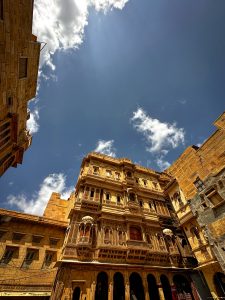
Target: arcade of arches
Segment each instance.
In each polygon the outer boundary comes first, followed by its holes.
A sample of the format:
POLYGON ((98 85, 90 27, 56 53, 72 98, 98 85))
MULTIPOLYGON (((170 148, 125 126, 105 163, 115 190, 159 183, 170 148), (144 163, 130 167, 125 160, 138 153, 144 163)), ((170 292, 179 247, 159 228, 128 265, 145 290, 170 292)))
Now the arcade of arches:
POLYGON ((193 300, 199 300, 199 298, 195 297, 193 289, 193 284, 188 277, 178 274, 175 275, 171 274, 161 274, 153 272, 126 272, 110 271, 101 271, 96 274, 96 281, 90 286, 91 294, 86 293, 87 288, 83 285, 77 286, 73 289, 73 300, 146 300, 172 300, 176 299, 193 300))

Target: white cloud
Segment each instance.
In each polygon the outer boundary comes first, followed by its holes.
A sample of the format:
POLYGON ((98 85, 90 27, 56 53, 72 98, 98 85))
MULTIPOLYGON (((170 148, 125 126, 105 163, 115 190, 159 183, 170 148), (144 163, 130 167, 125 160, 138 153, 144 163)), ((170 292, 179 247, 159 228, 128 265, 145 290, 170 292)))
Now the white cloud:
POLYGON ((168 148, 175 148, 184 143, 185 132, 183 128, 178 128, 176 123, 171 124, 162 122, 158 119, 154 119, 148 115, 142 108, 138 108, 137 111, 133 112, 133 116, 131 120, 135 129, 139 132, 143 134, 146 139, 147 143, 146 151, 163 155, 168 154, 168 148))
POLYGON ((116 155, 116 150, 113 145, 114 141, 115 140, 104 141, 106 140, 99 140, 97 143, 97 145, 94 151, 97 152, 110 156, 115 157, 116 155))
POLYGON ((164 160, 163 156, 161 156, 157 158, 156 161, 157 164, 161 171, 165 170, 166 169, 170 166, 170 163, 168 161, 164 160))
POLYGON ((57 50, 62 50, 75 49, 83 42, 84 30, 85 27, 88 23, 88 11, 90 7, 94 7, 98 11, 102 11, 105 13, 113 8, 122 9, 129 0, 55 0, 35 0, 34 6, 33 23, 33 31, 40 42, 47 43, 41 52, 40 64, 41 68, 45 64, 49 66, 52 70, 56 70, 52 58, 54 54, 57 50))
POLYGON ((38 132, 39 128, 38 119, 39 121, 39 111, 37 107, 34 107, 36 108, 32 111, 34 112, 30 112, 30 117, 28 121, 27 122, 27 128, 31 135, 33 135, 33 134, 38 132))
POLYGON ((61 199, 67 199, 73 190, 73 187, 66 187, 66 176, 62 173, 54 173, 48 175, 41 184, 38 192, 34 193, 29 200, 26 195, 20 194, 16 196, 10 194, 7 198, 8 203, 12 206, 17 206, 21 210, 26 213, 38 215, 42 215, 45 209, 47 203, 52 193, 53 192, 57 192, 61 194, 61 199))

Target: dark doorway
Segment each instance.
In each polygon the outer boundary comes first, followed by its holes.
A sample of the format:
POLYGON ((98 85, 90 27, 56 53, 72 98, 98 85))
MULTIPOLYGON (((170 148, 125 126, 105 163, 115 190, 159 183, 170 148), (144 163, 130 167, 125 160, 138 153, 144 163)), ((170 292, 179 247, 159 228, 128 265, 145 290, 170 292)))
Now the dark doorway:
POLYGON ((96 291, 95 294, 95 300, 108 300, 108 277, 106 273, 104 272, 100 272, 97 277, 96 291))
POLYGON ((141 276, 137 273, 135 272, 131 274, 129 279, 130 283, 130 300, 145 300, 144 291, 141 276))
POLYGON ((180 295, 181 299, 183 297, 189 296, 192 299, 194 300, 190 284, 188 280, 182 275, 176 275, 173 277, 173 281, 176 287, 176 291, 178 295, 180 295))
POLYGON ((73 294, 73 298, 71 299, 75 300, 79 300, 80 298, 80 294, 81 290, 80 292, 80 287, 76 287, 74 290, 73 294))
POLYGON ((225 275, 223 273, 217 272, 217 274, 216 272, 214 276, 213 280, 214 278, 214 282, 216 289, 216 291, 219 297, 224 297, 225 295, 225 275))
POLYGON ((116 300, 125 300, 125 293, 124 280, 123 275, 119 272, 118 272, 114 274, 113 281, 113 299, 116 300))
POLYGON ((150 300, 160 300, 158 290, 158 288, 155 277, 151 274, 148 274, 147 278, 148 284, 148 289, 150 300))
POLYGON ((160 278, 161 283, 162 285, 164 296, 166 300, 173 300, 172 298, 172 294, 170 284, 168 279, 165 275, 161 275, 160 278))

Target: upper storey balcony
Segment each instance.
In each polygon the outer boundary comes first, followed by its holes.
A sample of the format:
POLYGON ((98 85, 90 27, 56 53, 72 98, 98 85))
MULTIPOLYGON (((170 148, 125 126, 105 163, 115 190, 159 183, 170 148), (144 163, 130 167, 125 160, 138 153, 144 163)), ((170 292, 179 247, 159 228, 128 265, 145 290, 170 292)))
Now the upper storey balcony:
POLYGON ((77 199, 77 203, 80 204, 82 209, 94 210, 95 211, 99 209, 100 205, 100 190, 98 189, 95 190, 88 187, 84 188, 86 189, 82 189, 79 198, 77 199))

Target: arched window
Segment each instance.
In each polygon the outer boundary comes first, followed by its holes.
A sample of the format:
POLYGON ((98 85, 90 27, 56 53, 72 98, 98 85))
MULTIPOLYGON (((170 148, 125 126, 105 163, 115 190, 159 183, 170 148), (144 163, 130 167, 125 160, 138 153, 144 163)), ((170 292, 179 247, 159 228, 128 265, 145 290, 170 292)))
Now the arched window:
POLYGON ((130 285, 130 299, 134 299, 143 300, 145 299, 144 290, 141 276, 138 273, 134 272, 130 275, 129 279, 130 285))
POLYGON ((84 193, 84 198, 87 199, 88 199, 89 195, 89 191, 90 191, 89 187, 86 187, 84 193))
POLYGON ((111 197, 111 194, 108 192, 106 192, 105 196, 106 194, 106 200, 109 201, 110 201, 111 197))
POLYGON ((113 300, 124 300, 125 298, 125 291, 124 280, 123 275, 119 272, 118 272, 114 274, 113 281, 113 300))
POLYGON ((109 239, 109 229, 105 229, 105 239, 109 239))
POLYGON ((99 175, 99 167, 93 166, 93 174, 95 175, 99 175))
POLYGON ((165 242, 163 236, 160 234, 155 235, 157 236, 157 238, 160 250, 166 250, 165 246, 165 242))
POLYGON ((178 201, 179 205, 183 205, 183 202, 181 198, 180 191, 179 193, 178 191, 174 193, 173 198, 175 201, 178 201))
POLYGON ((90 194, 90 198, 93 198, 94 196, 94 189, 92 187, 90 194))
POLYGON ((147 232, 146 237, 147 242, 149 245, 151 249, 153 246, 151 237, 147 232))
POLYGON ((144 187, 145 186, 147 186, 147 180, 146 179, 142 179, 144 187))
POLYGON ((81 290, 80 292, 80 287, 77 287, 74 289, 73 296, 72 300, 80 300, 80 296, 81 290))
POLYGON ((130 239, 133 240, 142 240, 142 233, 140 228, 138 227, 131 226, 130 229, 130 239))
POLYGON ((82 223, 79 228, 80 237, 83 237, 84 235, 84 224, 82 223))
POLYGON ((135 201, 135 197, 136 198, 134 193, 130 193, 129 196, 129 200, 131 201, 135 201))
POLYGON ((171 291, 171 287, 168 279, 167 276, 163 275, 162 276, 161 274, 160 279, 162 285, 164 296, 165 299, 168 300, 173 300, 172 294, 171 291))
POLYGON ((119 231, 118 234, 119 239, 119 243, 122 243, 123 241, 123 235, 122 231, 119 231))
POLYGON ((104 243, 108 244, 109 243, 111 242, 111 233, 109 229, 107 228, 106 227, 104 234, 104 243))
POLYGON ((97 277, 97 281, 95 293, 95 300, 108 300, 108 277, 106 273, 104 272, 100 272, 97 277))
POLYGON ((192 234, 192 235, 196 237, 199 242, 201 242, 201 239, 198 228, 195 226, 193 226, 190 230, 190 231, 192 234))
POLYGON ((131 178, 132 176, 132 174, 129 170, 126 174, 128 178, 131 178))
POLYGON ((155 277, 151 274, 148 274, 147 278, 148 284, 148 288, 150 300, 160 300, 159 295, 158 288, 155 277))

